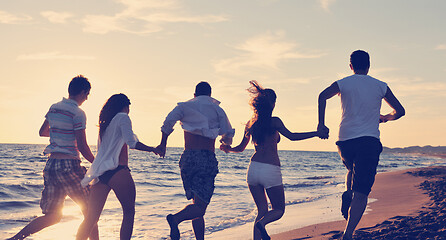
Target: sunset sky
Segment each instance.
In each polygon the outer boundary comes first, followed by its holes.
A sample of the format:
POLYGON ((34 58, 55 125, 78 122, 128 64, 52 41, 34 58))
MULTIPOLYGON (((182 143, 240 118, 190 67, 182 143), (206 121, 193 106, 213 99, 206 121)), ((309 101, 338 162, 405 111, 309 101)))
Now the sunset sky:
MULTIPOLYGON (((242 136, 244 124, 253 114, 248 104, 248 80, 256 79, 265 87, 274 89, 278 96, 274 115, 279 116, 292 132, 315 131, 317 124, 317 98, 319 93, 333 82, 351 74, 348 64, 350 53, 358 48, 368 51, 372 57, 370 75, 386 82, 406 109, 406 116, 399 120, 381 125, 381 141, 387 147, 404 147, 416 145, 446 145, 446 14, 446 1, 382 0, 369 1, 357 0, 201 0, 76 0, 15 0, 0 2, 0 73, 0 143, 48 143, 48 139, 38 137, 38 131, 51 104, 67 96, 68 83, 75 75, 82 74, 91 80, 92 88, 90 98, 80 107, 87 113, 87 134, 89 144, 96 144, 98 130, 97 125, 99 112, 106 99, 115 93, 125 93, 132 102, 130 115, 135 133, 143 143, 156 146, 161 138, 160 127, 165 117, 177 103, 193 97, 194 87, 200 81, 208 81, 213 88, 212 96, 221 101, 236 132, 234 142, 238 144, 242 136)), ((328 102, 326 123, 331 130, 330 140, 313 139, 295 142, 282 139, 278 149, 288 150, 335 151, 340 119, 340 98, 336 96, 328 102)), ((183 141, 179 123, 168 141, 168 146, 182 146, 183 141)), ((384 102, 382 113, 389 113, 389 109, 384 102)))

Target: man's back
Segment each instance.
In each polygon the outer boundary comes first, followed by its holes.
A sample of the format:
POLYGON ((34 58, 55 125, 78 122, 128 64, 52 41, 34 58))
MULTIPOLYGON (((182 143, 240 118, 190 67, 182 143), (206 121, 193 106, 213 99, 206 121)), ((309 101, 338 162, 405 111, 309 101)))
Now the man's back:
POLYGON ((185 133, 185 149, 206 149, 214 151, 214 143, 218 135, 232 139, 234 130, 233 130, 225 112, 218 106, 219 102, 209 96, 198 96, 188 101, 179 103, 166 118, 161 129, 164 133, 169 134, 173 131, 173 127, 177 121, 181 121, 181 125, 185 133))
POLYGON ((64 98, 63 100, 57 103, 53 104, 50 108, 48 112, 45 116, 50 126, 50 145, 45 149, 44 153, 62 153, 70 155, 75 157, 79 157, 79 153, 77 147, 75 135, 74 130, 85 129, 86 122, 86 118, 85 114, 79 107, 77 103, 73 100, 64 98))
POLYGON ((381 103, 387 91, 387 84, 367 75, 356 74, 337 81, 339 87, 342 106, 342 120, 340 125, 339 140, 342 141, 363 136, 371 136, 379 139, 379 122, 381 103))
POLYGON ((336 143, 338 147, 339 153, 345 166, 348 170, 345 180, 346 191, 342 195, 341 213, 348 222, 344 231, 342 239, 353 240, 353 233, 363 214, 367 205, 368 196, 373 185, 379 160, 379 156, 382 151, 382 145, 379 138, 379 123, 396 120, 405 115, 405 110, 386 83, 382 82, 367 75, 370 67, 370 58, 368 53, 362 50, 356 50, 350 56, 350 68, 356 74, 337 81, 325 89, 319 94, 318 103, 318 117, 319 119, 318 130, 328 131, 329 130, 325 124, 325 117, 326 101, 337 94, 341 95, 341 101, 343 112, 339 135, 339 141, 336 143), (380 110, 383 98, 394 111, 386 115, 381 115, 380 110))

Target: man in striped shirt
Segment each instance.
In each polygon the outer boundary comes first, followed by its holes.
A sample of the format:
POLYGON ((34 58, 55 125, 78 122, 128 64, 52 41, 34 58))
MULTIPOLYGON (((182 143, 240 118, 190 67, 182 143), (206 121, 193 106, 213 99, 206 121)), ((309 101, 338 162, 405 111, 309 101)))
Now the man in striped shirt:
MULTIPOLYGON (((84 216, 87 212, 87 208, 89 189, 81 186, 80 182, 83 178, 86 172, 86 168, 80 165, 81 161, 79 151, 89 162, 93 162, 94 157, 87 143, 85 131, 86 127, 86 114, 78 107, 87 99, 90 92, 91 86, 87 78, 81 75, 72 78, 68 88, 69 96, 61 101, 52 105, 45 117, 45 120, 40 129, 39 135, 43 137, 49 137, 50 144, 45 148, 44 153, 49 155, 46 165, 43 171, 44 181, 44 187, 40 204, 43 215, 34 219, 24 228, 11 239, 23 239, 30 235, 59 222, 62 217, 62 210, 65 199, 67 195, 80 206, 84 216)), ((90 239, 99 239, 97 225, 91 233, 90 239)))

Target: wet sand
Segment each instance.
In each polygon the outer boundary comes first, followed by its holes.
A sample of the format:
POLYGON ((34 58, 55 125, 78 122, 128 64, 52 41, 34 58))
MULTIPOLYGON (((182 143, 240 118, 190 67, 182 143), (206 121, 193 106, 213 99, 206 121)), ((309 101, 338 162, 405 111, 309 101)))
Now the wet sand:
MULTIPOLYGON (((399 171, 380 173, 377 175, 375 184, 369 197, 370 199, 366 212, 358 226, 353 239, 446 239, 446 166, 442 167, 434 167, 411 169, 399 171)), ((327 222, 313 225, 273 235, 271 239, 278 240, 301 239, 339 239, 347 221, 343 220, 341 221, 327 222)))

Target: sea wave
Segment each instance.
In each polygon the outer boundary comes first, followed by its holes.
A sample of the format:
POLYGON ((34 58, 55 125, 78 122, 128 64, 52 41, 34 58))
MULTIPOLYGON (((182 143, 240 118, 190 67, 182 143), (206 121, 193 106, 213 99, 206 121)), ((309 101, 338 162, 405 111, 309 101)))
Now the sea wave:
POLYGON ((285 202, 286 206, 291 205, 301 204, 306 203, 313 202, 317 200, 322 199, 326 197, 325 195, 319 195, 317 196, 309 197, 302 199, 287 201, 285 202))
MULTIPOLYGON (((146 153, 133 150, 129 150, 130 166, 137 190, 136 204, 138 208, 138 213, 135 217, 135 239, 165 239, 159 233, 168 233, 168 226, 165 221, 165 216, 170 213, 175 213, 190 203, 185 197, 178 164, 183 148, 168 148, 168 156, 163 159, 151 156, 146 153), (149 230, 157 233, 156 237, 146 234, 149 230)), ((0 228, 9 230, 22 227, 33 218, 33 214, 40 213, 39 202, 43 185, 42 171, 45 165, 46 157, 41 154, 45 146, 41 145, 9 144, 0 144, 0 211, 6 214, 0 215, 0 228)), ((282 172, 287 206, 303 204, 323 200, 330 194, 339 194, 343 188, 343 181, 346 171, 340 160, 338 153, 332 152, 279 151, 282 167, 282 172)), ((253 222, 256 216, 256 207, 246 183, 246 170, 249 164, 249 159, 255 151, 248 149, 240 154, 225 154, 217 149, 216 154, 219 161, 219 171, 215 183, 215 191, 210 205, 206 214, 206 233, 219 231, 253 222)), ((382 154, 378 171, 400 169, 405 169, 412 167, 445 164, 446 160, 432 157, 389 154, 382 154)), ((114 194, 110 194, 101 217, 106 221, 112 219, 108 224, 117 224, 109 227, 119 229, 122 211, 119 203, 114 194)), ((182 236, 193 238, 193 232, 182 227, 182 236)), ((66 208, 73 207, 74 203, 66 204, 66 208)), ((83 160, 86 167, 91 166, 87 161, 83 160)), ((69 214, 78 214, 77 211, 69 214)))
POLYGON ((245 225, 243 224, 249 223, 254 221, 257 215, 257 210, 253 209, 251 210, 246 210, 243 212, 237 212, 240 213, 236 217, 228 219, 224 219, 218 222, 216 225, 212 226, 206 227, 207 230, 211 232, 215 232, 230 228, 236 226, 245 225))
POLYGON ((335 177, 332 176, 315 176, 311 177, 307 177, 304 179, 313 180, 317 180, 330 179, 335 177))
POLYGON ((36 201, 30 200, 22 201, 18 201, 14 200, 16 201, 0 201, 0 210, 6 210, 20 208, 33 207, 40 202, 38 201, 40 200, 34 200, 36 201))
POLYGON ((306 181, 308 182, 303 182, 292 184, 286 183, 284 184, 284 188, 287 190, 295 189, 308 188, 312 188, 324 186, 329 185, 336 185, 339 183, 335 181, 306 181))

